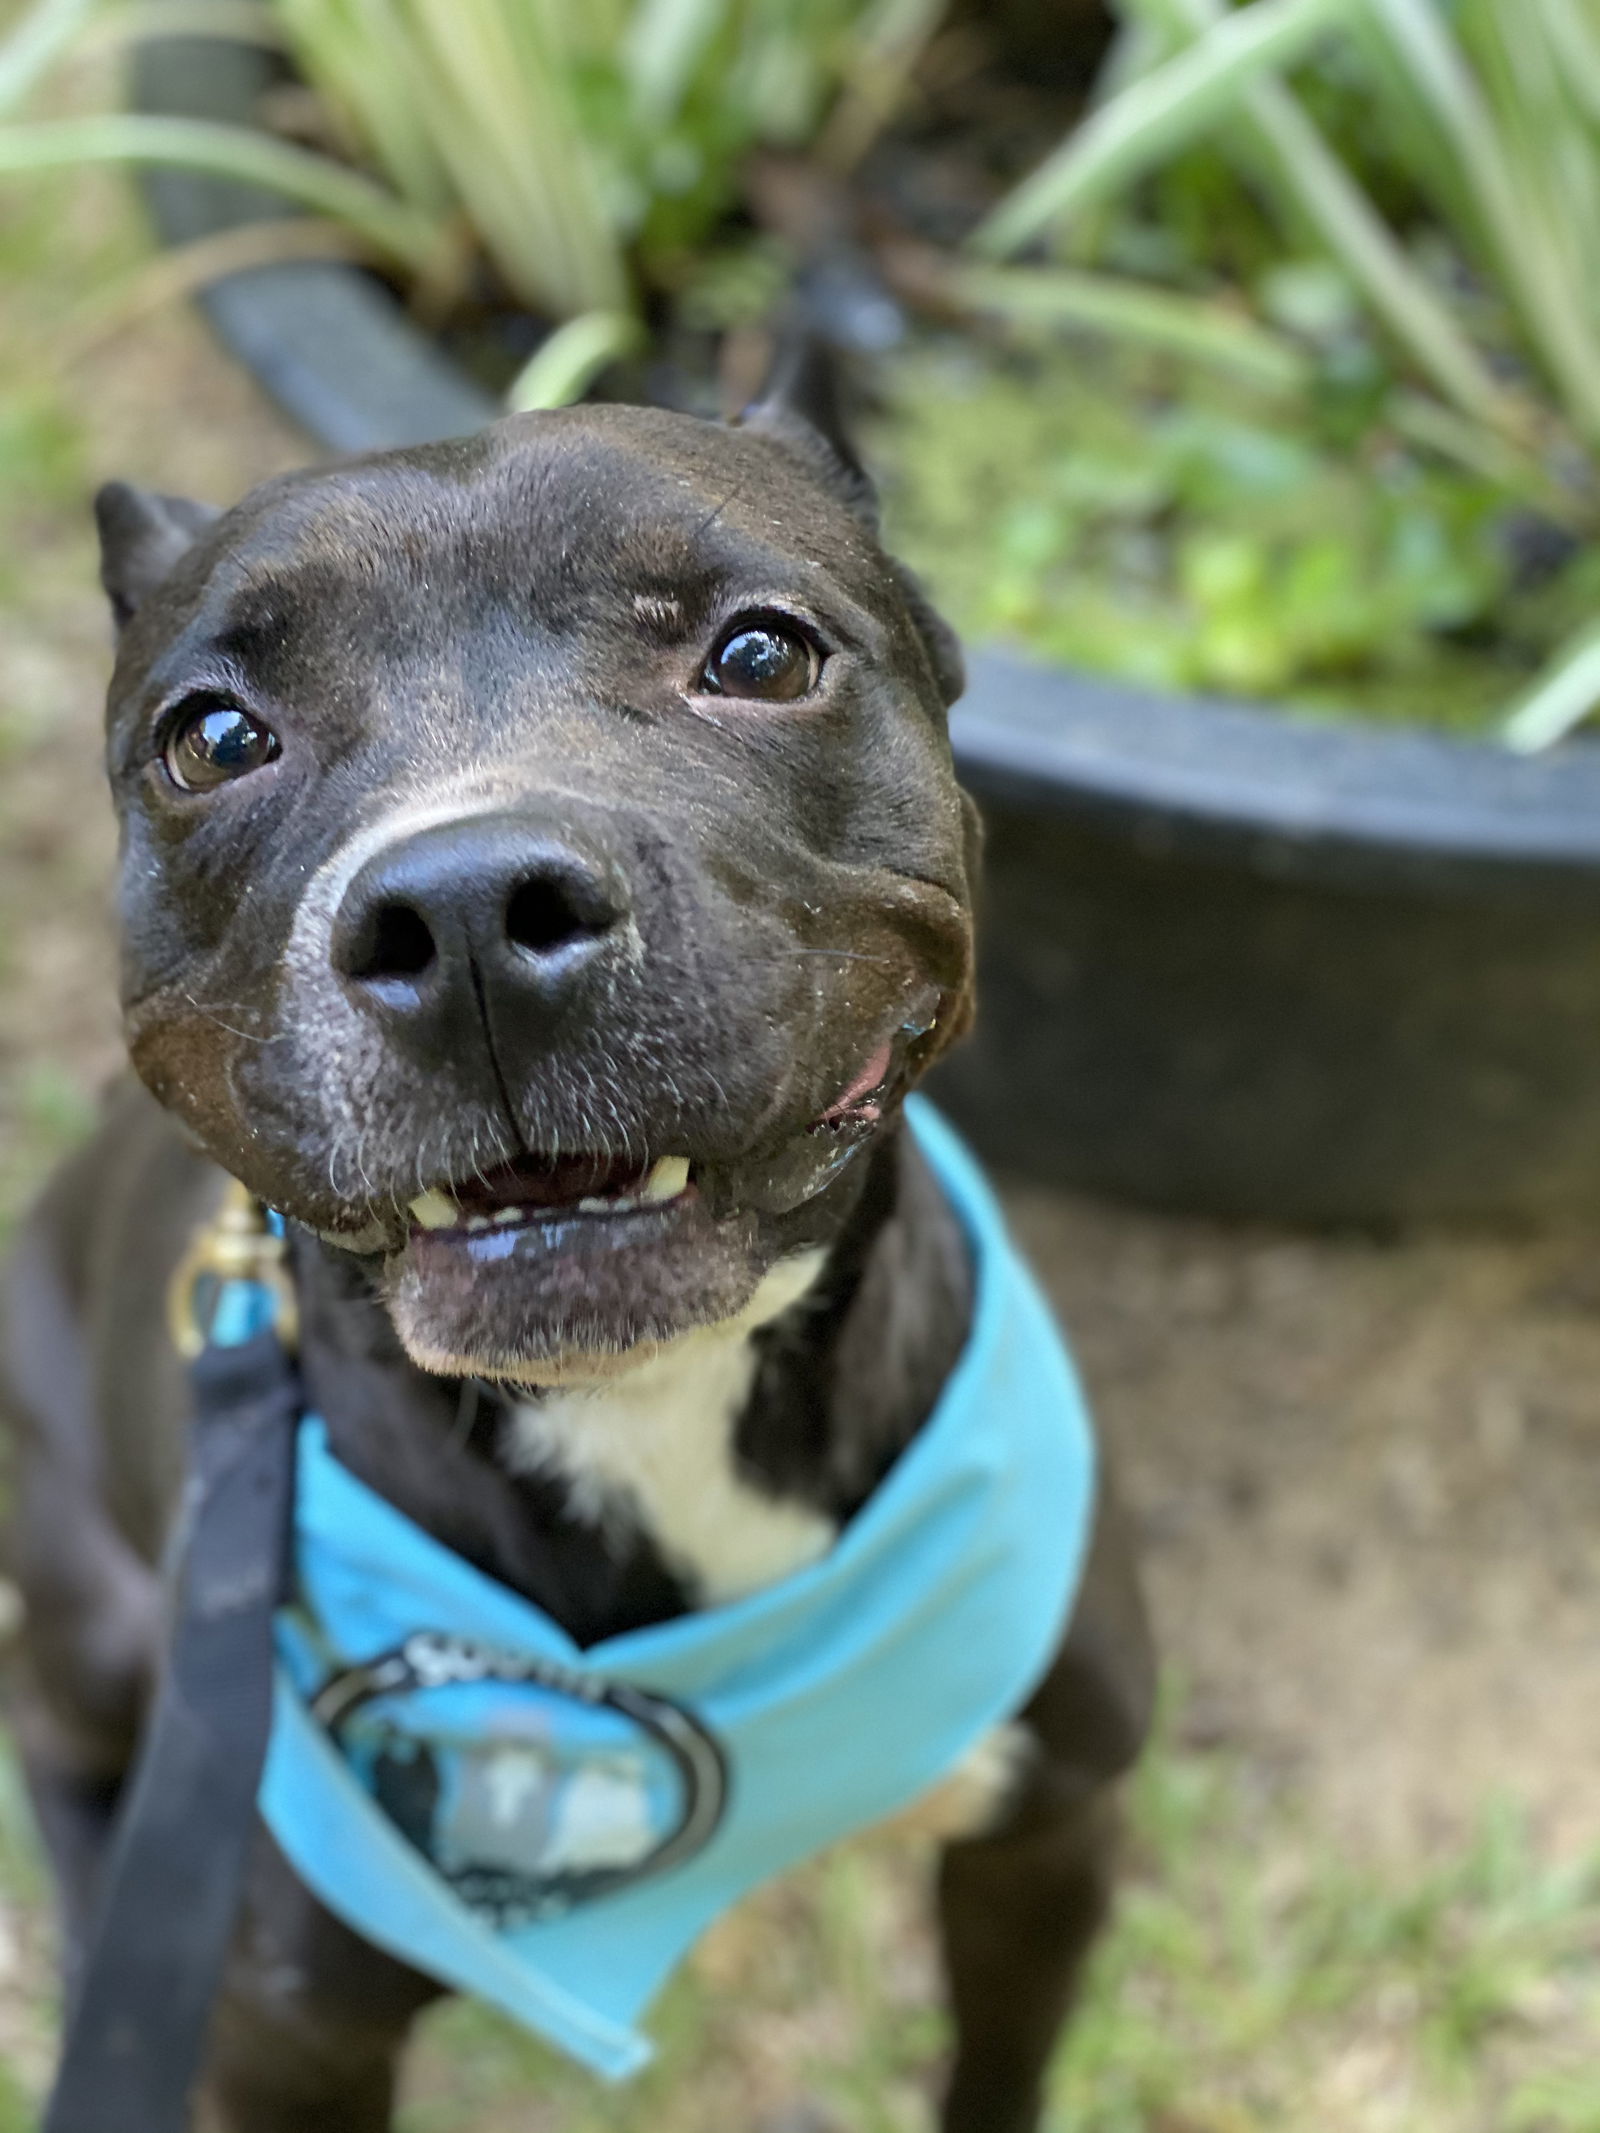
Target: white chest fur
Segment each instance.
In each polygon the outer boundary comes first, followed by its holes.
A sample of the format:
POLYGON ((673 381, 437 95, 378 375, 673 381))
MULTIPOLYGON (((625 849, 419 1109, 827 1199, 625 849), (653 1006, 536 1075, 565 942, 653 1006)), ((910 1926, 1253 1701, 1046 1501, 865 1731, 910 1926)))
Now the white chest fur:
MULTIPOLYGON (((758 1358, 751 1333, 799 1300, 818 1275, 824 1255, 818 1251, 785 1263, 769 1274, 748 1309, 735 1321, 689 1336, 631 1371, 589 1387, 556 1388, 515 1408, 506 1456, 514 1468, 558 1473, 567 1485, 575 1512, 602 1531, 633 1528, 646 1532, 704 1605, 735 1599, 821 1558, 837 1537, 834 1523, 814 1510, 770 1496, 739 1475, 734 1444, 735 1427, 749 1397, 758 1358)), ((1007 1724, 982 1739, 955 1772, 903 1818, 910 1828, 940 1841, 977 1834, 993 1824, 1017 1786, 1030 1744, 1022 1727, 1007 1724)))
POLYGON ((649 1535, 675 1570, 689 1578, 701 1603, 725 1602, 776 1580, 825 1554, 837 1534, 833 1522, 813 1509, 770 1496, 739 1474, 733 1434, 750 1392, 759 1357, 751 1334, 795 1303, 818 1276, 824 1255, 817 1251, 783 1263, 766 1277, 751 1304, 736 1320, 685 1337, 637 1368, 595 1385, 557 1388, 516 1407, 506 1456, 518 1469, 554 1471, 566 1481, 576 1512, 605 1531, 630 1524, 649 1535))

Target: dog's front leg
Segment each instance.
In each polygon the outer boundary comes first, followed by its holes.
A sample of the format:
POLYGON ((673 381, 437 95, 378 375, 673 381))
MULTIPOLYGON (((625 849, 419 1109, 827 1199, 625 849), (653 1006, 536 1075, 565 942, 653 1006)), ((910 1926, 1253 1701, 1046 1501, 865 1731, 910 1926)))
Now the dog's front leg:
POLYGON ((939 1887, 940 1918, 957 2047, 942 2119, 943 2133, 1033 2133, 1040 2115, 1044 2076, 1053 2047, 1072 2005, 1083 1963, 1107 1912, 1113 1881, 1118 1818, 1114 1796, 1107 1792, 1038 1824, 952 1844, 943 1855, 939 1887))
POLYGON ((438 1986, 358 1937, 315 1901, 262 1830, 252 1859, 243 1916, 212 2027, 200 2116, 202 2133, 390 2133, 401 2051, 417 2013, 441 1994, 438 1986))
POLYGON ((1136 1759, 1149 1729, 1154 1697, 1154 1660, 1129 1537, 1109 1482, 1104 1489, 1088 1564, 1069 1634, 1023 1717, 1033 1754, 999 1824, 947 1846, 941 1865, 938 1906, 957 2047, 942 2119, 943 2133, 1032 2133, 1039 2122, 1048 2059, 1074 2000, 1088 1952, 1110 1906, 1119 1831, 1118 1782, 1136 1759))

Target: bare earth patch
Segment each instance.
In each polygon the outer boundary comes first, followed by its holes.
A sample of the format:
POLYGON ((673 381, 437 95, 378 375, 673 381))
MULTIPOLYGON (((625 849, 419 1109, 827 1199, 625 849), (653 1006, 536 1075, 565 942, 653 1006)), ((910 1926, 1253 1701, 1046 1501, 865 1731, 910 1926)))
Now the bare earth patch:
POLYGON ((1236 1745, 1299 1799, 1331 1842, 1401 1859, 1463 1842, 1489 1797, 1524 1801, 1542 1840, 1566 1855, 1599 1844, 1600 1625, 1600 1236, 1543 1241, 1310 1241, 1144 1217, 1035 1191, 1014 1191, 1010 1209, 1072 1332, 1142 1527, 1161 1642, 1187 1685, 1186 1732, 1195 1743, 1236 1745))

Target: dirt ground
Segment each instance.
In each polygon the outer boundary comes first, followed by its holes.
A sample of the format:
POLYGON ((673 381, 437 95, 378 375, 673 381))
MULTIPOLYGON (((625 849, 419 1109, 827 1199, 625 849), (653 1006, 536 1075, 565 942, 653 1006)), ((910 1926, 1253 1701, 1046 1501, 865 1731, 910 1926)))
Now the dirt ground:
MULTIPOLYGON (((1287 1800, 1343 1855, 1418 1867, 1463 1843, 1492 1798, 1523 1801, 1542 1853, 1575 1857, 1600 1840, 1600 1233, 1540 1241, 1312 1239, 1169 1219, 1018 1185, 1008 1203, 1073 1333, 1142 1534, 1158 1635, 1181 1692, 1183 1740, 1228 1751, 1262 1792, 1287 1800)), ((86 346, 80 305, 43 312, 14 276, 0 295, 6 442, 43 369, 75 428, 35 487, 29 444, 5 484, 6 548, 0 567, 0 1188, 12 1208, 116 1059, 106 889, 112 840, 97 757, 108 638, 77 495, 112 472, 221 501, 306 453, 184 315, 169 309, 86 346)))
POLYGON ((1600 1841, 1600 1637, 1600 1237, 1518 1244, 1420 1239, 1402 1245, 1310 1240, 1157 1218, 1020 1188, 1009 1195, 1012 1214, 1070 1324, 1137 1512, 1162 1648, 1188 1688, 1185 1727, 1192 1739, 1236 1745, 1345 1846, 1414 1858, 1460 1842, 1489 1798, 1516 1797, 1554 1850, 1576 1852, 1600 1841))

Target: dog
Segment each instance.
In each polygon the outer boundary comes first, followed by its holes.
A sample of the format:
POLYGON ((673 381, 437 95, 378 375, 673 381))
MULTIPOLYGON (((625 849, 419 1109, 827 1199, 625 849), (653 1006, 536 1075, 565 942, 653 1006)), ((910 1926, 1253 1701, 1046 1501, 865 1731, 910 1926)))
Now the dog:
MULTIPOLYGON (((978 1305, 971 1243, 905 1100, 971 1018, 978 821, 952 770, 945 714, 963 685, 959 649, 910 574, 880 547, 871 490, 846 444, 790 389, 729 422, 605 405, 510 418, 475 437, 275 479, 226 512, 113 484, 96 501, 116 635, 106 757, 120 825, 121 988, 131 1065, 92 1139, 49 1185, 14 1255, 2 1401, 15 1456, 9 1568, 25 1603, 10 1679, 11 1714, 60 1893, 69 1966, 81 1956, 111 1821, 161 1662, 163 1561, 182 1489, 189 1392, 163 1309, 167 1284, 230 1175, 288 1219, 303 1380, 343 1479, 503 1595, 538 1608, 579 1654, 685 1622, 724 1620, 821 1575, 909 1462, 960 1366, 978 1305)), ((1150 1720, 1152 1662, 1130 1545, 1103 1483, 1065 1628, 942 1793, 936 1899, 955 2038, 943 2133, 1023 2133, 1037 2124, 1049 2058, 1110 1896, 1118 1793, 1150 1720)), ((234 2133, 381 2133, 409 2024, 444 1987, 317 1896, 263 1826, 209 2040, 204 2107, 234 2133)), ((564 1793, 561 1858, 604 1867, 626 1785, 617 1759, 564 1793)), ((856 1750, 828 1743, 806 1782, 822 1796, 856 1750)), ((515 1784, 537 1785, 539 1745, 524 1744, 515 1784)))

